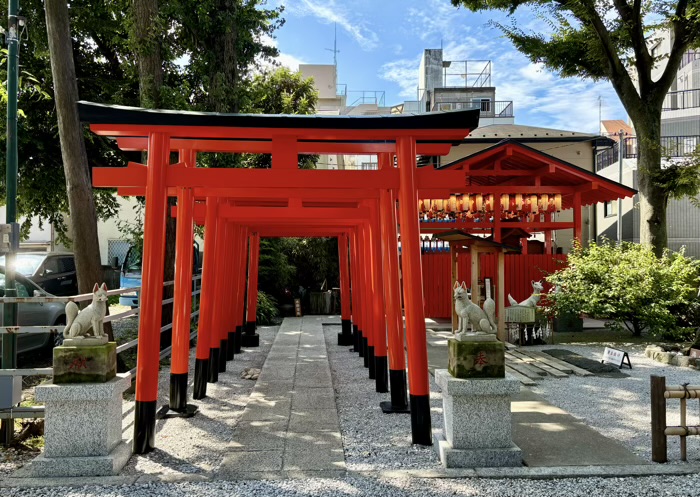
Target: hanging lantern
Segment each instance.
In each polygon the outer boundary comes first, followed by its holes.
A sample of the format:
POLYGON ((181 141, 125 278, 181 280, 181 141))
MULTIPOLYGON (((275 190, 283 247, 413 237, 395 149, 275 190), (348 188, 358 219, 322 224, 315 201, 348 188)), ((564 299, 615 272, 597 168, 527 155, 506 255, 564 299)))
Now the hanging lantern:
POLYGON ((539 199, 538 206, 540 211, 547 212, 549 207, 549 195, 547 194, 540 194, 539 199))
POLYGON ((504 211, 509 211, 511 207, 510 204, 510 196, 507 194, 502 194, 501 197, 501 209, 504 211))
POLYGON ((418 202, 418 211, 419 213, 423 213, 427 212, 428 209, 426 207, 426 200, 424 199, 419 199, 418 202))
POLYGON ((474 211, 481 211, 483 208, 484 201, 483 196, 482 194, 477 194, 475 197, 475 203, 474 207, 475 207, 474 211))
POLYGON ((495 209, 494 202, 494 195, 492 194, 488 194, 485 198, 484 202, 485 206, 484 207, 486 212, 491 212, 495 209))
POLYGON ((522 211, 523 209, 523 195, 521 194, 516 194, 515 197, 515 206, 517 211, 522 211))
POLYGON ((530 195, 530 211, 535 214, 538 213, 538 199, 537 195, 530 195))
POLYGON ((462 202, 462 212, 468 212, 471 210, 472 198, 469 194, 465 194, 461 196, 462 202))
POLYGON ((562 209, 562 195, 560 194, 555 194, 554 197, 554 210, 559 213, 562 209))
POLYGON ((432 199, 431 202, 431 211, 436 212, 442 210, 442 200, 440 199, 432 199))
POLYGON ((457 196, 456 194, 452 194, 449 199, 448 206, 449 204, 449 212, 457 212, 458 208, 457 203, 457 196))

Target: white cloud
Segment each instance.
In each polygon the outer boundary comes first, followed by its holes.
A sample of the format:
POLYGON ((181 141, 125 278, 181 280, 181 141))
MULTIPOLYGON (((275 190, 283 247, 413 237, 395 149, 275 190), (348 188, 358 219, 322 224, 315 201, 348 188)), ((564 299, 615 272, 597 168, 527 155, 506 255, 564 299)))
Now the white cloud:
POLYGON ((345 8, 337 4, 335 0, 327 0, 323 2, 316 0, 301 0, 301 1, 288 6, 289 11, 297 15, 304 16, 312 16, 317 18, 326 23, 335 23, 352 37, 363 50, 370 51, 378 47, 379 41, 379 37, 374 31, 367 27, 365 22, 358 18, 351 18, 345 8))
POLYGON ((417 99, 418 73, 421 57, 420 55, 413 59, 401 59, 384 64, 380 69, 379 76, 383 79, 397 84, 400 88, 399 96, 411 100, 417 99))

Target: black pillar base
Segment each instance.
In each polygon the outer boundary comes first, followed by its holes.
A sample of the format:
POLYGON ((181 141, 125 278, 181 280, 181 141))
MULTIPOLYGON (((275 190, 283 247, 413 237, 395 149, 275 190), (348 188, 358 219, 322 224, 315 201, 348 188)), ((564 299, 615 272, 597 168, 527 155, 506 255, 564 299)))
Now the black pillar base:
POLYGON ((388 384, 388 363, 387 356, 375 356, 376 380, 376 392, 381 393, 385 393, 389 391, 388 384))
POLYGON ((163 419, 180 418, 191 418, 196 414, 198 410, 198 406, 190 404, 188 403, 183 411, 178 411, 172 410, 169 406, 165 405, 160 408, 157 412, 157 419, 159 420, 163 419))
POLYGON ((209 363, 209 359, 195 359, 195 370, 193 390, 193 398, 196 400, 202 399, 206 397, 209 363))
POLYGON ((135 403, 134 435, 133 446, 133 452, 136 454, 147 454, 155 449, 156 402, 157 401, 136 401, 135 403))
POLYGON ((368 346, 368 354, 367 352, 368 359, 368 363, 369 379, 376 379, 376 365, 374 351, 374 346, 368 346))
POLYGON ((252 335, 246 334, 244 333, 241 338, 242 344, 242 346, 247 347, 259 347, 259 342, 260 338, 258 334, 257 333, 252 335))
POLYGON ((338 346, 348 346, 353 345, 352 325, 350 320, 341 320, 341 333, 338 334, 338 346))
POLYGON ((219 364, 219 373, 226 372, 226 354, 228 346, 226 338, 220 341, 219 364))
POLYGON ((186 409, 187 405, 187 387, 188 373, 175 374, 171 373, 170 378, 169 403, 169 408, 175 411, 182 411, 186 409))
POLYGON ((429 395, 409 395, 410 401, 412 443, 422 445, 428 446, 432 445, 432 433, 430 411, 429 395))
POLYGON ((220 350, 219 348, 210 348, 210 359, 209 368, 208 383, 217 383, 218 381, 219 368, 220 350))
POLYGON ((363 336, 362 339, 362 352, 359 356, 363 357, 363 363, 365 368, 369 368, 369 355, 368 340, 367 338, 363 336))
POLYGON ((229 361, 234 359, 235 351, 235 332, 228 332, 227 344, 226 353, 226 360, 229 361))
POLYGON ((356 344, 355 351, 358 352, 359 357, 364 357, 364 339, 362 330, 358 329, 357 340, 356 344))
POLYGON ((359 333, 358 326, 354 324, 352 326, 352 337, 353 343, 352 341, 353 348, 349 350, 352 352, 358 352, 359 350, 359 333))
POLYGON ((391 407, 391 411, 384 411, 385 413, 392 412, 410 412, 408 404, 407 391, 406 370, 389 370, 389 375, 391 398, 391 402, 389 403, 391 407))
POLYGON ((241 352, 242 340, 242 327, 241 325, 237 325, 235 329, 234 351, 235 354, 240 354, 241 352))

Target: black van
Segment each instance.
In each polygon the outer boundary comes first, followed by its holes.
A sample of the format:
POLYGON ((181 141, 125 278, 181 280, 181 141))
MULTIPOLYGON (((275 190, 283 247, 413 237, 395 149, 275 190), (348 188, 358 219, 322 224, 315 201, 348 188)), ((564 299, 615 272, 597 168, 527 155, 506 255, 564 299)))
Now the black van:
MULTIPOLYGON (((16 254, 15 268, 16 272, 26 277, 47 292, 56 296, 72 296, 78 294, 78 283, 73 253, 49 252, 21 252, 16 254)), ((5 265, 5 258, 3 255, 0 259, 0 265, 5 265)))

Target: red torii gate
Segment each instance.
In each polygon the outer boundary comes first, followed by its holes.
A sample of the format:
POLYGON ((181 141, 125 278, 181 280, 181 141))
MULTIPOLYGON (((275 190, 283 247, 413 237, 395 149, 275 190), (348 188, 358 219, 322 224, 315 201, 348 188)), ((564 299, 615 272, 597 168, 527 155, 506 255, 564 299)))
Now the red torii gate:
MULTIPOLYGON (((226 360, 235 350, 236 335, 225 329, 226 308, 223 304, 226 271, 215 272, 215 261, 225 261, 227 240, 239 239, 234 249, 244 253, 242 231, 268 225, 274 227, 291 226, 326 228, 330 233, 342 226, 350 229, 350 253, 353 309, 358 312, 358 335, 368 342, 364 356, 380 390, 385 391, 387 355, 385 324, 389 327, 388 339, 396 344, 396 363, 402 362, 403 344, 398 293, 398 262, 395 248, 394 193, 400 205, 398 220, 401 227, 403 283, 412 435, 413 443, 431 445, 428 368, 422 291, 418 209, 418 190, 450 192, 465 186, 465 172, 416 169, 416 155, 444 155, 478 125, 478 110, 418 115, 374 116, 285 116, 220 114, 138 109, 79 102, 81 121, 90 123, 94 133, 115 138, 123 150, 148 150, 147 166, 131 163, 125 168, 102 168, 93 170, 93 184, 98 187, 120 187, 120 194, 146 194, 139 344, 137 363, 134 451, 140 454, 154 449, 158 373, 159 337, 163 275, 165 223, 168 195, 177 196, 179 217, 176 291, 171 391, 181 402, 186 396, 186 347, 190 325, 185 324, 189 282, 183 266, 190 266, 194 198, 206 198, 205 221, 208 230, 204 262, 194 393, 195 397, 206 395, 206 381, 215 381, 226 360), (298 170, 298 155, 302 153, 379 154, 379 170, 372 171, 298 170), (271 170, 195 168, 196 152, 272 153, 271 170), (180 152, 180 163, 170 164, 170 151, 180 152), (394 309, 383 308, 384 293, 394 309), (391 158, 395 153, 398 167, 393 167, 391 158), (389 253, 389 260, 382 262, 383 254, 389 253), (383 285, 382 277, 392 280, 383 285)), ((237 324, 242 316, 241 264, 233 298, 239 301, 237 324)), ((405 380, 405 371, 392 368, 390 379, 405 380)))

